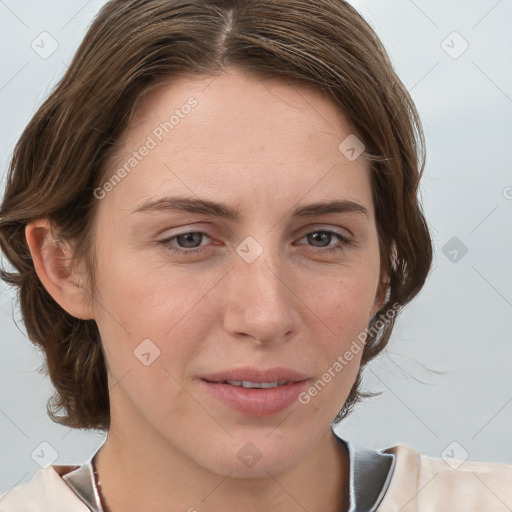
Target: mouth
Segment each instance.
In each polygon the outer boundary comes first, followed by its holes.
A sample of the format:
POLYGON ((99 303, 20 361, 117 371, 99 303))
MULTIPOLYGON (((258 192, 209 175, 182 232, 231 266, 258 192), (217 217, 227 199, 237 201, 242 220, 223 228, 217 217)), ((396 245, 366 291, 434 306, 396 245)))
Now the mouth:
POLYGON ((294 381, 289 381, 283 380, 271 382, 253 382, 244 380, 240 381, 235 380, 213 381, 209 381, 205 379, 208 382, 220 384, 227 384, 232 386, 241 387, 248 389, 265 389, 274 388, 286 385, 294 381))
POLYGON ((254 367, 240 367, 226 370, 212 374, 202 376, 203 379, 214 383, 228 383, 235 386, 252 387, 275 387, 294 382, 306 380, 309 376, 301 372, 285 367, 277 367, 266 369, 262 369, 254 367))
POLYGON ((261 370, 247 367, 238 369, 229 370, 212 375, 201 377, 200 381, 203 388, 207 393, 229 408, 245 415, 258 417, 272 415, 290 407, 296 402, 299 395, 304 389, 310 379, 305 374, 284 368, 276 368, 268 370, 261 370))

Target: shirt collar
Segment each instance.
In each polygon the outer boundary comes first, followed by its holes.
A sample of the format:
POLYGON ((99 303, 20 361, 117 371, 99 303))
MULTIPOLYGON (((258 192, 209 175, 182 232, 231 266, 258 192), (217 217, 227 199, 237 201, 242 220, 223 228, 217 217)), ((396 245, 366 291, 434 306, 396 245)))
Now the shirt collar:
POLYGON ((389 486, 395 465, 395 455, 367 448, 359 444, 345 440, 332 428, 335 438, 346 446, 349 454, 349 507, 348 512, 374 512, 381 502, 389 486))

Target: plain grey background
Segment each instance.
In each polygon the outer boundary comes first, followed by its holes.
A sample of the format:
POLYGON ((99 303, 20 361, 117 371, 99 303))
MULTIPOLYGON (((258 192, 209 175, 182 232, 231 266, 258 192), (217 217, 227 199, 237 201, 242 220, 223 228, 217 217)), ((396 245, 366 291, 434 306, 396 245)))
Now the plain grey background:
MULTIPOLYGON (((427 140, 427 165, 421 193, 435 244, 434 268, 422 292, 399 318, 389 348, 365 371, 365 389, 384 393, 362 404, 338 428, 343 437, 371 448, 380 449, 404 443, 429 456, 512 463, 510 428, 512 424, 512 338, 510 327, 512 320, 512 177, 510 154, 512 135, 512 2, 508 0, 395 0, 355 0, 351 1, 381 36, 399 75, 411 93, 422 116, 427 140), (423 366, 443 372, 439 374, 426 371, 423 366)), ((26 123, 63 74, 94 15, 105 2, 101 0, 0 0, 0 175, 3 181, 14 145, 26 123)), ((44 406, 52 391, 48 380, 36 372, 43 359, 27 339, 12 293, 0 283, 0 493, 28 480, 46 463, 64 464, 85 462, 103 441, 103 433, 72 430, 50 422, 44 406), (44 453, 43 461, 33 454, 44 453)))

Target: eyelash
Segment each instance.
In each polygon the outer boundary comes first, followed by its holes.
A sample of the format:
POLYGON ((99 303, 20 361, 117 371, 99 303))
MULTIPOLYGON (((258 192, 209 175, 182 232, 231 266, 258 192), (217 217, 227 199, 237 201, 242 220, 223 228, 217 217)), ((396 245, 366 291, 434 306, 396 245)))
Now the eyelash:
MULTIPOLYGON (((354 244, 354 241, 346 236, 336 231, 330 230, 315 230, 305 234, 301 239, 307 237, 308 235, 322 233, 332 235, 338 238, 343 244, 342 246, 337 245, 323 249, 322 248, 312 251, 318 254, 339 252, 354 244)), ((192 248, 190 249, 183 249, 179 248, 174 245, 171 245, 171 242, 181 236, 198 233, 210 237, 207 233, 200 231, 191 231, 178 234, 166 239, 159 241, 158 243, 174 253, 189 256, 187 255, 201 254, 206 251, 203 249, 192 248)))

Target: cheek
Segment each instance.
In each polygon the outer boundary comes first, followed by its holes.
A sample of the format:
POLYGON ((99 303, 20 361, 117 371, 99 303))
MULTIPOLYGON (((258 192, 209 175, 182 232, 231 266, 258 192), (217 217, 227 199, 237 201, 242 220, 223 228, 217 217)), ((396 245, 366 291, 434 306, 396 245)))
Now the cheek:
POLYGON ((100 284, 101 292, 100 300, 115 312, 118 323, 130 330, 134 330, 143 335, 149 335, 150 331, 143 333, 145 329, 163 334, 181 321, 193 308, 205 291, 208 284, 207 279, 195 279, 187 265, 171 265, 158 255, 157 248, 145 251, 140 248, 127 248, 119 241, 114 240, 109 246, 102 247, 104 251, 108 250, 109 258, 104 258, 99 273, 103 277, 100 284))
MULTIPOLYGON (((130 371, 139 372, 144 369, 144 363, 151 362, 150 368, 154 370, 163 367, 173 373, 179 372, 198 350, 198 340, 206 339, 206 332, 213 317, 203 314, 208 300, 205 295, 215 282, 209 283, 209 279, 194 280, 185 270, 159 263, 150 266, 125 254, 123 258, 116 258, 114 254, 97 272, 102 275, 99 300, 96 304, 97 322, 103 342, 108 362, 113 374, 118 378, 130 371), (119 261, 115 266, 111 261, 119 261)), ((162 379, 160 372, 152 371, 137 376, 149 383, 155 383, 162 379)), ((213 311, 211 303, 208 311, 213 311)), ((170 379, 167 373, 164 378, 170 379)))
POLYGON ((206 287, 185 279, 178 272, 162 267, 158 270, 132 264, 125 258, 124 264, 108 268, 102 283, 102 306, 98 307, 100 317, 97 321, 103 343, 112 383, 112 405, 126 411, 135 404, 145 417, 154 417, 163 425, 172 424, 174 418, 185 417, 194 411, 194 402, 187 397, 182 384, 186 381, 188 368, 201 347, 200 341, 207 338, 207 318, 200 314, 203 308, 201 300, 206 287))
MULTIPOLYGON (((355 272, 343 278, 332 279, 324 281, 324 292, 312 296, 310 303, 317 314, 315 320, 309 319, 315 327, 311 334, 312 343, 306 348, 311 361, 316 361, 317 374, 316 379, 299 398, 299 402, 311 410, 311 414, 322 415, 330 419, 334 418, 343 406, 356 379, 365 347, 364 334, 369 322, 369 313, 373 297, 372 289, 373 283, 364 279, 355 272)), ((317 290, 317 286, 310 286, 309 291, 312 295, 317 290)))
POLYGON ((358 267, 352 266, 331 275, 304 282, 301 294, 312 310, 317 313, 318 317, 332 333, 341 335, 341 340, 358 334, 360 330, 367 327, 375 300, 378 282, 378 272, 370 266, 362 266, 358 267))
POLYGON ((312 327, 311 337, 314 341, 314 350, 308 346, 307 351, 313 359, 322 363, 318 365, 319 387, 326 386, 326 394, 322 393, 325 400, 333 404, 335 408, 342 405, 357 375, 365 346, 365 331, 367 330, 375 297, 378 275, 371 266, 362 265, 358 267, 349 267, 344 271, 330 277, 323 276, 304 284, 304 293, 303 297, 307 297, 307 303, 313 312, 307 321, 312 327))

